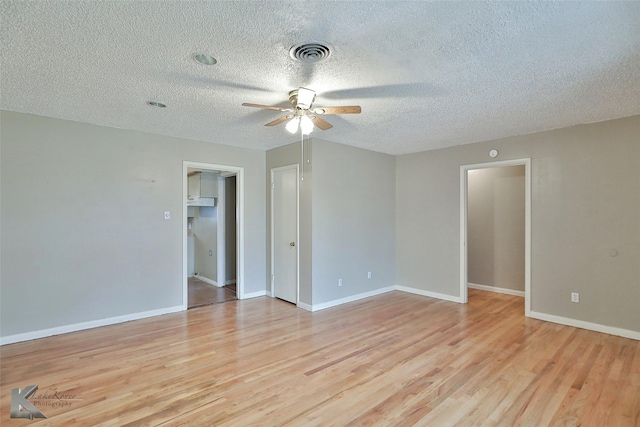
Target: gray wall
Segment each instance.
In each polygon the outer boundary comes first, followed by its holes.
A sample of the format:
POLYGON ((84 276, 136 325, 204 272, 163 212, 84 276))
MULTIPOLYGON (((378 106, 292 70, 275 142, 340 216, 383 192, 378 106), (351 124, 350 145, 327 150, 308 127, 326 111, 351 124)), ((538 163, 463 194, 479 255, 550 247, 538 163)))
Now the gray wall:
POLYGON ((12 112, 1 111, 1 265, 1 335, 5 336, 182 305, 182 164, 182 160, 245 167, 245 293, 265 290, 265 152, 124 130, 12 112), (171 210, 172 220, 163 220, 164 210, 171 210))
POLYGON ((525 291, 525 166, 521 165, 505 167, 468 170, 467 240, 468 282, 476 284, 521 291, 525 291))
POLYGON ((397 252, 397 284, 458 297, 459 291, 459 165, 489 162, 488 151, 494 147, 500 151, 499 160, 532 158, 532 311, 636 331, 640 330, 640 311, 637 306, 640 296, 640 220, 640 115, 628 118, 485 142, 397 157, 397 252), (580 304, 570 303, 570 292, 580 292, 580 304), (619 253, 612 258, 613 250, 619 253))
MULTIPOLYGON (((396 157, 314 139, 306 151, 305 180, 301 186, 301 301, 314 305, 377 289, 395 284, 455 296, 459 295, 459 165, 490 162, 487 152, 492 148, 500 149, 498 160, 532 157, 532 307, 533 311, 639 331, 640 273, 640 116, 396 157), (569 292, 580 292, 580 304, 570 304, 569 292), (344 287, 337 288, 338 276, 344 279, 344 287), (366 279, 366 271, 373 271, 373 279, 366 279)), ((5 336, 176 306, 182 304, 182 160, 245 167, 245 292, 263 291, 270 275, 266 268, 267 224, 268 169, 300 162, 300 143, 264 152, 3 111, 1 118, 1 209, 0 335, 5 336), (161 217, 164 210, 172 211, 171 221, 161 217)))
POLYGON ((319 304, 395 285, 395 277, 395 158, 389 155, 317 139, 313 139, 311 149, 313 161, 313 208, 312 212, 313 254, 313 305, 319 304), (343 278, 343 286, 338 288, 338 278, 343 278), (367 278, 367 271, 372 271, 372 279, 367 278))
MULTIPOLYGON (((395 157, 314 138, 305 142, 304 180, 300 184, 300 299, 303 303, 317 305, 395 285, 395 157), (338 288, 338 278, 343 278, 343 286, 338 288), (367 279, 367 271, 372 271, 372 279, 367 279)), ((300 142, 267 151, 267 175, 272 168, 301 163, 300 142)), ((270 196, 271 188, 268 184, 266 193, 270 196)), ((268 247, 268 260, 271 255, 268 247)))

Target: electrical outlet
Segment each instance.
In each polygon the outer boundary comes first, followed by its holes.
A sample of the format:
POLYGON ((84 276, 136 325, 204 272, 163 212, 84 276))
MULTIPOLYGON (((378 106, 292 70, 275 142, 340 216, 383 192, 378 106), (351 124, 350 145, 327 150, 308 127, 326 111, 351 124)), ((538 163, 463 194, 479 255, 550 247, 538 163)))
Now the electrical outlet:
POLYGON ((579 293, 577 293, 573 292, 572 294, 571 292, 571 302, 575 303, 579 303, 579 293))
POLYGON ((372 278, 372 273, 370 270, 367 274, 367 278, 370 279, 372 278))
POLYGON ((340 278, 338 280, 338 285, 340 288, 343 284, 343 280, 344 279, 340 278))
POLYGON ((212 256, 212 250, 209 250, 209 256, 212 256))

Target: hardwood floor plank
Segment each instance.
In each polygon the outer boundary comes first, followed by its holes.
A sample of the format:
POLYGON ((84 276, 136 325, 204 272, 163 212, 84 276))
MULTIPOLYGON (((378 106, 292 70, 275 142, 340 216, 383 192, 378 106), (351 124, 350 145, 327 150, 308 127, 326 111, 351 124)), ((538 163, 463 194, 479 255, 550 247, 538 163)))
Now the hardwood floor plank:
POLYGON ((181 425, 342 426, 435 426, 639 426, 640 414, 640 342, 523 317, 523 298, 470 290, 469 304, 461 305, 397 291, 313 313, 267 297, 201 307, 183 312, 0 347, 0 420, 3 425, 24 425, 24 420, 9 419, 11 389, 38 383, 40 391, 53 390, 78 397, 64 407, 40 406, 49 419, 29 421, 29 425, 177 426, 181 425))

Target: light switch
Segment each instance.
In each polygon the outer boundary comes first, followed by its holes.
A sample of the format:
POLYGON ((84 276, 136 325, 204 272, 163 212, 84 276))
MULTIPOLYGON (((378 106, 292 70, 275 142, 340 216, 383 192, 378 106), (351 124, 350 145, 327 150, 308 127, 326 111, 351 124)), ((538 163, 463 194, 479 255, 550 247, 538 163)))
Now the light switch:
POLYGON ((164 211, 164 218, 165 220, 169 220, 171 217, 170 211, 164 211))

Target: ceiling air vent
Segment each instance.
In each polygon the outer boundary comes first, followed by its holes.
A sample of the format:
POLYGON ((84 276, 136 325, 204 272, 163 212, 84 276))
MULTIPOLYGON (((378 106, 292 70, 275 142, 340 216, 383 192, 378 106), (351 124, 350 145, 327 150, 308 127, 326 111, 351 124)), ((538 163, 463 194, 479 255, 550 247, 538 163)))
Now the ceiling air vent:
POLYGON ((290 49, 290 56, 294 59, 304 62, 311 63, 319 62, 325 60, 331 55, 333 48, 328 44, 321 42, 311 42, 294 45, 290 49))

